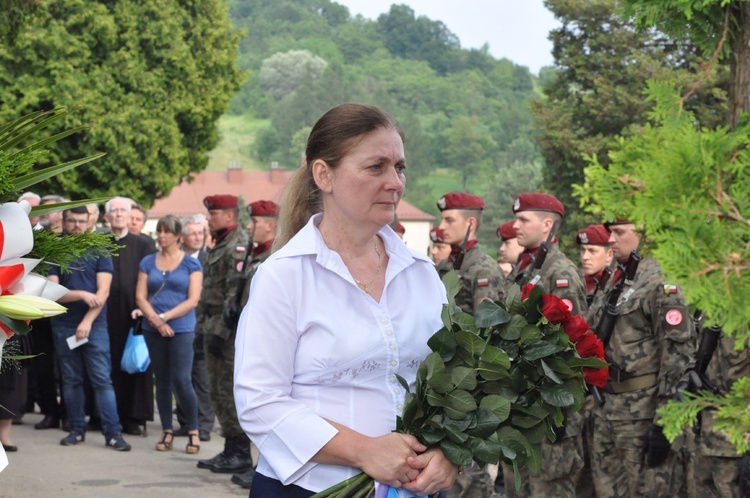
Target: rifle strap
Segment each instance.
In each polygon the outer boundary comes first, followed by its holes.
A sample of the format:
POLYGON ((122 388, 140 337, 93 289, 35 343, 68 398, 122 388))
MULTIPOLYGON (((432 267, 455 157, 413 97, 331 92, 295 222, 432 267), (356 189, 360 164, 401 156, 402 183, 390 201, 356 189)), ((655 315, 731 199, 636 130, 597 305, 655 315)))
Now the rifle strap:
POLYGON ((658 384, 658 378, 657 374, 654 373, 628 379, 622 382, 608 381, 604 391, 610 394, 621 394, 646 389, 654 386, 658 384))

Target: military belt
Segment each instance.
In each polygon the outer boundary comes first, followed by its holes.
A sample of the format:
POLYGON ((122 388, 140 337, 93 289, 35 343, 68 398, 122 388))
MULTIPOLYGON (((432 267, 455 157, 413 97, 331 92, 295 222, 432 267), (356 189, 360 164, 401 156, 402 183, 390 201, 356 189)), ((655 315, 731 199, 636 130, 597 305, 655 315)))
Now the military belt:
POLYGON ((654 373, 631 378, 621 382, 609 381, 605 387, 605 391, 610 394, 619 394, 631 392, 649 388, 658 384, 658 375, 654 373))

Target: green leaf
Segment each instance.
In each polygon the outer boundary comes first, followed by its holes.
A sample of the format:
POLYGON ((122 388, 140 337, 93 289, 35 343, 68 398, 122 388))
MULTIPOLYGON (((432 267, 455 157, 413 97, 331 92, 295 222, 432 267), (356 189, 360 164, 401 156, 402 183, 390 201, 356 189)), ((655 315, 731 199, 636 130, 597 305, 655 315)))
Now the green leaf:
POLYGON ((508 400, 512 403, 518 399, 519 394, 517 391, 513 390, 508 379, 505 379, 497 381, 490 381, 484 382, 481 386, 482 392, 487 394, 498 395, 508 400))
POLYGON ((446 328, 442 328, 430 338, 427 343, 432 351, 438 353, 443 361, 449 361, 455 355, 457 344, 454 336, 452 332, 446 328))
POLYGON ((19 320, 11 318, 0 313, 0 321, 6 328, 12 332, 21 336, 26 335, 32 328, 23 320, 19 320))
POLYGON ((476 372, 474 369, 467 367, 456 367, 451 370, 451 382, 455 389, 470 391, 476 388, 477 383, 476 376, 476 372))
POLYGON ((473 355, 481 355, 485 349, 486 343, 482 338, 473 333, 461 330, 455 333, 456 342, 457 342, 459 346, 473 355))
POLYGON ((564 385, 552 385, 550 386, 541 386, 539 389, 542 399, 551 405, 558 407, 565 407, 573 405, 575 403, 575 399, 572 393, 566 389, 564 385))
POLYGON ((467 331, 476 334, 477 329, 475 325, 475 320, 473 316, 462 311, 461 312, 455 313, 452 318, 454 323, 459 326, 461 330, 467 331))
POLYGON ((91 203, 103 203, 109 200, 109 197, 103 197, 101 198, 87 199, 81 200, 58 203, 41 205, 33 207, 30 213, 30 217, 40 216, 55 212, 57 212, 76 207, 85 206, 91 203))
POLYGON ((547 365, 555 372, 560 376, 568 377, 576 375, 576 374, 569 365, 566 361, 561 358, 556 357, 552 357, 544 360, 547 365))
POLYGON ((410 391, 410 387, 407 381, 401 376, 397 374, 396 373, 396 378, 401 386, 402 386, 407 393, 411 392, 410 391))
POLYGON ((467 391, 457 389, 449 393, 445 397, 446 406, 447 406, 455 410, 467 413, 472 411, 477 408, 476 402, 471 394, 467 391))
POLYGON ((504 326, 499 329, 499 334, 502 339, 509 341, 517 341, 521 336, 522 331, 528 324, 526 320, 520 315, 512 315, 512 317, 504 326))
POLYGON ((442 278, 442 282, 445 287, 448 300, 448 306, 451 307, 455 304, 455 297, 460 290, 461 286, 457 275, 454 270, 449 270, 442 278))
POLYGON ((93 155, 50 167, 24 175, 15 179, 14 186, 17 190, 24 190, 30 186, 50 178, 61 173, 77 167, 106 155, 105 153, 99 153, 93 155))
POLYGON ((558 377, 556 373, 552 370, 544 360, 541 360, 541 365, 544 372, 547 378, 548 378, 557 384, 562 384, 563 381, 558 377))
POLYGON ((484 299, 478 306, 474 315, 476 326, 484 328, 493 327, 507 323, 511 319, 511 315, 502 307, 496 303, 488 299, 484 299))
POLYGON ((590 357, 588 358, 571 358, 568 362, 568 366, 575 368, 579 367, 602 368, 606 367, 609 364, 595 357, 590 357))
POLYGON ((439 371, 441 372, 436 372, 427 380, 427 384, 438 393, 445 394, 453 390, 453 384, 452 380, 451 373, 447 371, 439 371))
POLYGON ((485 362, 480 360, 477 370, 478 374, 484 379, 488 381, 496 381, 502 379, 509 378, 510 374, 508 370, 501 366, 494 363, 485 362))
POLYGON ((446 437, 446 432, 442 430, 427 428, 425 428, 420 431, 420 436, 424 443, 428 446, 434 446, 444 438, 446 437))
POLYGON ((522 344, 533 342, 541 338, 541 332, 537 326, 532 324, 526 324, 522 329, 520 333, 520 339, 519 343, 522 344))
POLYGON ((451 461, 454 465, 463 466, 467 466, 471 464, 472 460, 472 451, 451 441, 445 439, 441 441, 440 446, 441 450, 446 458, 451 461))
POLYGON ((541 421, 537 421, 537 423, 527 428, 522 429, 521 431, 525 436, 533 447, 534 445, 541 444, 545 438, 547 430, 547 424, 541 421))
POLYGON ((486 395, 480 402, 480 409, 490 410, 498 419, 501 422, 505 421, 509 417, 511 409, 511 400, 499 395, 486 395))
POLYGON ((542 454, 541 441, 538 443, 529 445, 530 452, 527 455, 525 462, 529 469, 532 474, 537 474, 541 471, 542 459, 542 454))
POLYGON ((510 359, 507 353, 501 349, 490 345, 487 345, 485 349, 481 356, 481 361, 503 367, 505 369, 509 369, 511 365, 510 359))
POLYGON ((460 444, 466 442, 469 438, 469 434, 465 432, 454 424, 452 423, 444 423, 444 429, 447 436, 450 441, 460 444))
POLYGON ((452 330, 452 314, 451 309, 449 305, 443 305, 441 312, 441 318, 444 328, 448 330, 452 330))
POLYGON ((530 344, 527 346, 522 348, 522 353, 525 360, 531 362, 547 357, 566 349, 562 346, 541 340, 530 344))
POLYGON ((491 441, 478 438, 472 438, 470 442, 473 454, 476 461, 482 464, 497 464, 502 453, 502 446, 496 441, 491 441))
POLYGON ((448 403, 444 396, 440 395, 433 390, 428 388, 425 398, 427 402, 430 406, 437 407, 444 407, 448 406, 448 403))
POLYGON ((429 382, 432 377, 437 373, 445 372, 445 365, 438 353, 433 352, 428 355, 423 362, 423 365, 427 368, 426 380, 429 382))
POLYGON ((476 426, 473 428, 468 430, 468 434, 474 437, 481 438, 486 438, 496 432, 500 423, 502 422, 491 410, 479 407, 476 411, 476 426))

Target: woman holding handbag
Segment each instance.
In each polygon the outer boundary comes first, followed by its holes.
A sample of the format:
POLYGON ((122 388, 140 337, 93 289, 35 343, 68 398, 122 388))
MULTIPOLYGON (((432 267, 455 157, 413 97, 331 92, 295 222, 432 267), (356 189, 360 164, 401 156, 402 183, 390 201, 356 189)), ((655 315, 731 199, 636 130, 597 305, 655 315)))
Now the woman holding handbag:
POLYGON ((193 343, 196 323, 195 308, 199 302, 202 286, 202 268, 197 259, 188 256, 181 250, 180 239, 182 228, 180 220, 171 214, 158 220, 156 230, 160 251, 145 257, 140 264, 136 290, 136 303, 143 315, 142 328, 155 374, 156 384, 156 397, 163 433, 156 445, 157 452, 171 450, 174 437, 172 423, 172 392, 174 391, 186 417, 189 437, 186 452, 190 454, 198 453, 200 446, 199 441, 197 400, 191 379, 191 369, 193 361, 193 343))

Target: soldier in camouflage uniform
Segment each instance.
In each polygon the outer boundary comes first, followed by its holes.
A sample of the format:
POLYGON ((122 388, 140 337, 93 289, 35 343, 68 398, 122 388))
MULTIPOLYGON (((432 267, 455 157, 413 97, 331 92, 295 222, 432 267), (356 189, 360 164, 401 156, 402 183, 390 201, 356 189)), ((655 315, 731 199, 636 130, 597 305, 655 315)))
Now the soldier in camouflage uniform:
MULTIPOLYGON (((741 456, 737 454, 735 446, 729 442, 725 435, 713 430, 714 424, 713 411, 702 411, 700 431, 696 441, 697 451, 692 452, 687 472, 688 498, 702 498, 712 496, 738 498, 742 495, 735 480, 741 456)), ((750 376, 750 358, 747 349, 735 350, 735 340, 729 337, 722 337, 707 369, 706 376, 710 382, 722 392, 727 392, 735 381, 742 377, 750 376)))
MULTIPOLYGON (((250 217, 250 221, 246 227, 253 243, 253 248, 244 269, 244 278, 246 282, 240 303, 242 309, 248 301, 252 279, 258 268, 270 255, 276 232, 278 211, 278 207, 273 201, 262 200, 251 203, 247 207, 247 211, 250 217)), ((255 470, 251 468, 245 472, 234 474, 231 481, 246 489, 250 489, 255 470)), ((239 316, 230 318, 236 328, 236 320, 239 316)))
MULTIPOLYGON (((455 299, 456 304, 464 311, 472 314, 483 299, 499 300, 502 296, 503 275, 495 260, 480 250, 476 236, 484 206, 482 197, 465 193, 449 193, 440 198, 437 205, 441 212, 441 221, 438 228, 442 233, 442 240, 453 247, 450 256, 439 263, 436 267, 441 277, 451 269, 455 268, 461 287, 455 299), (462 247, 466 254, 461 255, 462 247)), ((456 482, 448 495, 452 498, 485 498, 493 495, 493 482, 486 470, 475 466, 457 476, 456 482)))
MULTIPOLYGON (((627 280, 618 303, 619 314, 612 335, 605 349, 607 360, 610 364, 610 378, 604 392, 605 405, 594 407, 594 420, 590 451, 594 486, 598 497, 621 497, 644 496, 655 497, 676 496, 683 483, 682 467, 677 452, 672 451, 656 421, 656 409, 674 397, 677 384, 690 366, 695 350, 695 334, 684 299, 677 286, 666 284, 660 268, 656 261, 646 258, 640 264, 633 280, 627 280)), ((611 232, 610 240, 615 258, 625 264, 630 253, 639 246, 639 236, 634 225, 626 220, 619 220, 605 225, 611 232)), ((603 312, 606 296, 600 296, 594 302, 589 313, 589 324, 597 324, 603 312)), ((615 286, 624 275, 619 269, 612 278, 615 286)))
POLYGON ((602 225, 591 225, 578 231, 576 242, 580 248, 581 267, 586 287, 586 291, 587 303, 590 305, 597 294, 603 290, 606 283, 605 269, 609 266, 613 258, 613 254, 609 240, 610 232, 602 225))
POLYGON ((496 230, 496 234, 501 241, 499 248, 499 253, 498 262, 505 275, 509 275, 512 270, 518 262, 524 248, 518 244, 517 235, 513 227, 515 220, 500 225, 496 230))
MULTIPOLYGON (((522 285, 528 276, 540 276, 538 283, 547 293, 555 295, 563 300, 573 314, 584 314, 587 309, 583 279, 576 265, 564 255, 557 245, 557 239, 553 239, 549 252, 540 269, 533 270, 540 246, 547 240, 556 222, 560 222, 564 214, 564 205, 552 195, 540 193, 525 193, 516 197, 513 208, 516 218, 514 225, 518 242, 524 249, 514 269, 508 276, 506 286, 522 285)), ((523 486, 519 496, 538 496, 575 497, 577 481, 586 478, 580 475, 584 468, 583 445, 581 431, 583 416, 577 412, 567 412, 565 416, 564 425, 556 430, 557 438, 555 444, 545 440, 542 446, 542 465, 540 474, 533 476, 526 472, 523 478, 523 486)), ((502 465, 508 481, 513 474, 512 466, 502 465)), ((516 496, 514 486, 506 486, 507 496, 516 496)))
POLYGON ((226 325, 222 317, 223 311, 236 300, 237 282, 241 278, 246 251, 247 238, 238 224, 238 197, 230 195, 207 196, 203 201, 209 213, 208 221, 215 243, 214 247, 208 252, 204 269, 203 291, 197 310, 196 332, 203 334, 212 405, 219 421, 225 441, 224 450, 213 458, 199 461, 197 466, 219 473, 235 473, 252 469, 249 440, 239 425, 233 394, 234 346, 235 329, 226 325))

